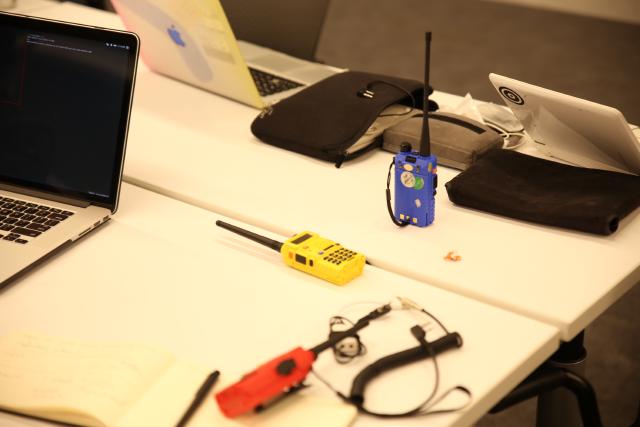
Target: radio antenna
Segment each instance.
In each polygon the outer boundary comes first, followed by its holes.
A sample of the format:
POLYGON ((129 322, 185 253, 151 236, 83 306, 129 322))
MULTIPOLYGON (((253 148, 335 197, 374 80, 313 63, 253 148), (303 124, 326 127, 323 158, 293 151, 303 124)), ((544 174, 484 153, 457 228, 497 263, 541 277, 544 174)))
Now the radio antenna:
POLYGON ((431 32, 425 32, 425 39, 426 44, 425 53, 424 87, 423 96, 423 117, 422 130, 419 154, 423 156, 430 156, 430 139, 428 115, 429 103, 429 81, 430 59, 431 32))
POLYGON ((223 228, 242 236, 261 244, 270 248, 278 252, 282 249, 283 243, 252 232, 230 224, 216 219, 216 225, 223 228))

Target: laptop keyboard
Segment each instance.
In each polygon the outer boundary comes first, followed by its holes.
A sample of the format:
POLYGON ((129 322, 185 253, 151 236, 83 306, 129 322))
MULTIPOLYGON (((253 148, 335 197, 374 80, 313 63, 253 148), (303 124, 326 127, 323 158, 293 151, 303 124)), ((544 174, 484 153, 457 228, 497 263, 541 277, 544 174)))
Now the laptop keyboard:
POLYGON ((5 197, 0 196, 0 239, 8 241, 12 241, 19 244, 26 244, 32 239, 47 231, 72 215, 72 212, 44 205, 29 202, 22 200, 5 197))
POLYGON ((298 87, 303 85, 262 71, 251 68, 249 68, 253 79, 261 96, 266 96, 281 92, 298 87))

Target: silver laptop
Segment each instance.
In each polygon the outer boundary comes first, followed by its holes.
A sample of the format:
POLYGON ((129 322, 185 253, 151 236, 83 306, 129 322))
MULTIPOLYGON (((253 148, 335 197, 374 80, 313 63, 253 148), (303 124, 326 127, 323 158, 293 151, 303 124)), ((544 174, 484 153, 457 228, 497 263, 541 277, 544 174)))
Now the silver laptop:
POLYGON ((488 77, 507 105, 522 124, 527 133, 533 140, 537 148, 547 155, 580 166, 636 174, 640 174, 640 142, 634 134, 621 112, 614 108, 564 94, 492 73, 488 77))
POLYGON ((0 137, 0 288, 27 271, 36 264, 107 221, 117 208, 138 53, 139 40, 134 34, 4 13, 0 13, 0 137))
MULTIPOLYGON (((194 0, 112 0, 112 4, 128 29, 137 33, 142 41, 142 58, 149 68, 157 72, 260 109, 305 87, 343 70, 284 54, 278 51, 244 41, 237 41, 221 4, 219 0, 204 1, 194 0)), ((288 36, 295 38, 298 34, 292 33, 288 36)), ((250 7, 250 3, 244 2, 245 7, 250 7)), ((329 0, 308 0, 315 2, 329 0)), ((269 15, 262 18, 268 21, 269 15)))

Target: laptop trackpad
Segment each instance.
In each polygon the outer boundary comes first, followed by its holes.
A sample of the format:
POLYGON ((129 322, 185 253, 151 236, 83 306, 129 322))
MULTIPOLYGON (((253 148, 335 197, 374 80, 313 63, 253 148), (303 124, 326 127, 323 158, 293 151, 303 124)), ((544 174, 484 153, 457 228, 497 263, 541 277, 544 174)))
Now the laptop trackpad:
POLYGON ((288 73, 288 77, 294 80, 302 82, 306 84, 312 84, 331 76, 336 74, 336 71, 328 67, 314 66, 316 67, 311 66, 293 70, 288 73))
POLYGON ((283 55, 272 53, 252 58, 250 62, 258 67, 274 71, 280 73, 287 72, 296 68, 304 67, 308 64, 304 61, 298 60, 294 58, 283 55))

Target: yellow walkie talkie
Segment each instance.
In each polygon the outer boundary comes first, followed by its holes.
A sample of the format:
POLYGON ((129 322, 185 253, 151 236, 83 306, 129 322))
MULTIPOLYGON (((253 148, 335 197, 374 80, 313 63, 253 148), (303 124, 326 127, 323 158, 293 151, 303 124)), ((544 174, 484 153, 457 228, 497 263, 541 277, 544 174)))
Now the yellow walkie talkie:
POLYGON ((216 225, 271 248, 281 253, 283 260, 287 265, 338 285, 344 285, 354 278, 361 274, 366 260, 364 255, 345 248, 340 244, 324 238, 313 232, 305 231, 297 234, 283 243, 257 234, 222 221, 217 220, 216 225))

